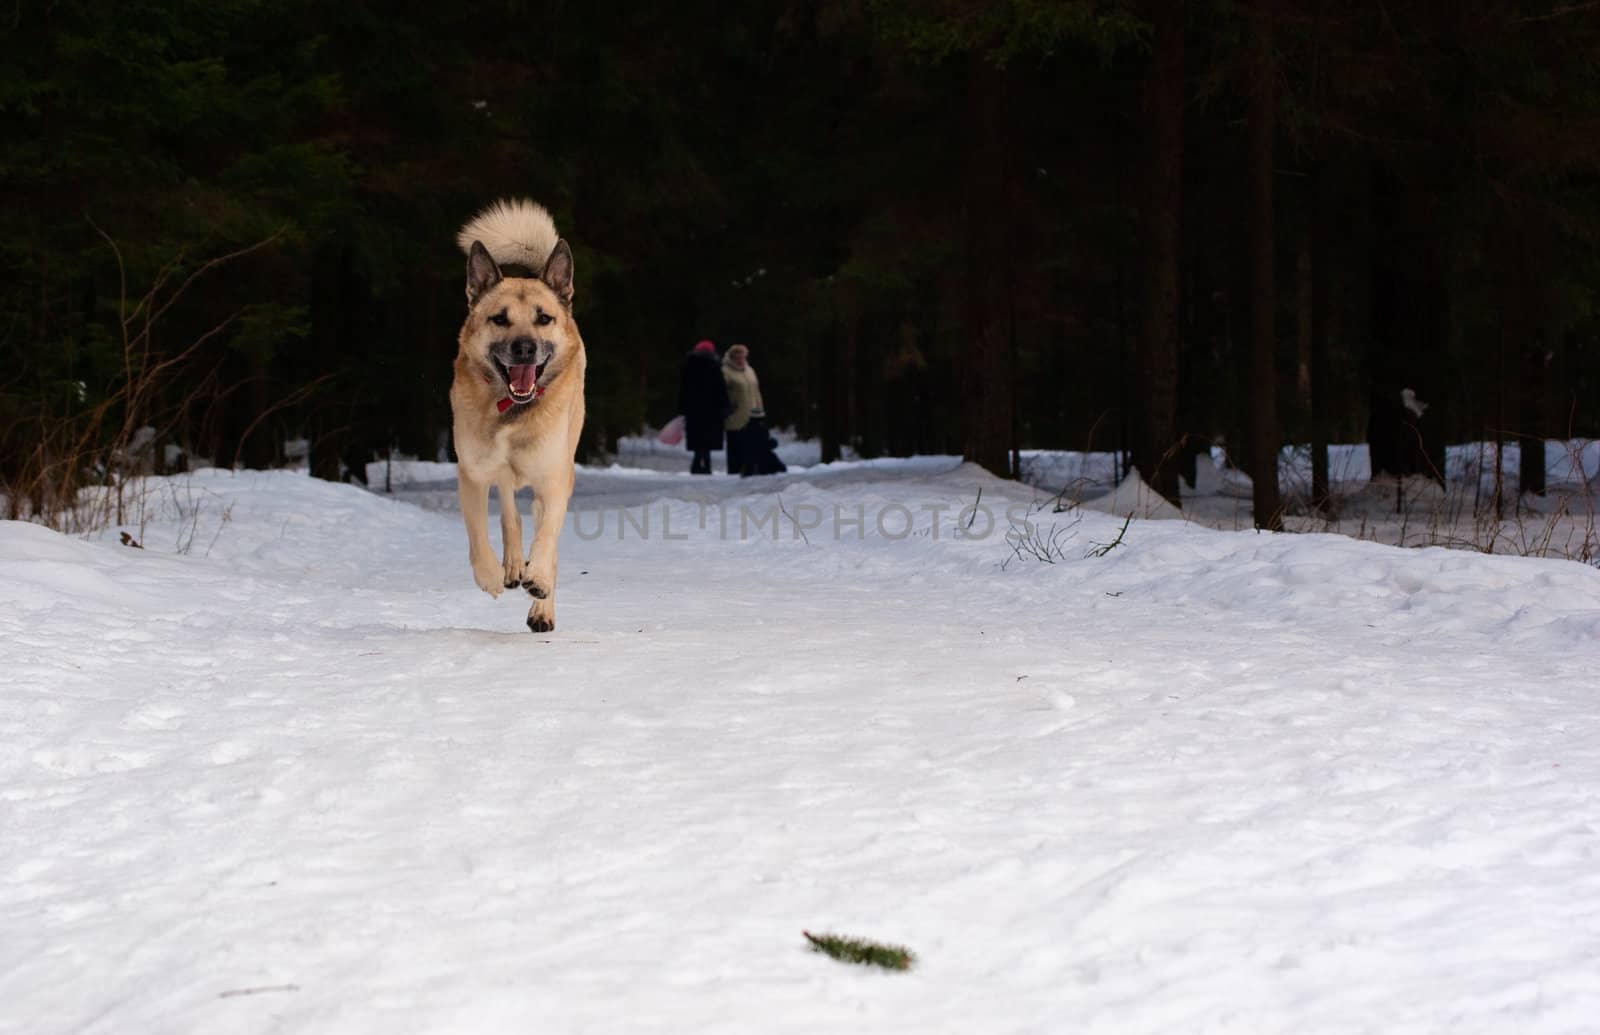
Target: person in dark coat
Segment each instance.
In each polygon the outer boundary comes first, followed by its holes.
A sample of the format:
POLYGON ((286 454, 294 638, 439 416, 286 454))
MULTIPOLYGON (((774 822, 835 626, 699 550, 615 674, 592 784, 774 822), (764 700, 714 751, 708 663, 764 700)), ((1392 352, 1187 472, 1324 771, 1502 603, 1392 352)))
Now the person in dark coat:
POLYGON ((682 369, 678 409, 685 419, 685 446, 692 454, 690 473, 710 475, 711 471, 710 452, 723 449, 723 423, 731 408, 725 382, 714 344, 710 341, 699 341, 686 358, 682 369))

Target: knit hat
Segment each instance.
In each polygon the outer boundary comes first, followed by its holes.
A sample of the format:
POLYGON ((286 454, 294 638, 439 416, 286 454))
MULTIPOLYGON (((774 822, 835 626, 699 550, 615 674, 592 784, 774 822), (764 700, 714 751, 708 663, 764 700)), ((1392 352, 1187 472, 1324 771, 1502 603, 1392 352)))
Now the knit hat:
POLYGON ((695 345, 692 351, 696 353, 707 354, 715 354, 715 346, 713 342, 709 340, 702 340, 695 345))

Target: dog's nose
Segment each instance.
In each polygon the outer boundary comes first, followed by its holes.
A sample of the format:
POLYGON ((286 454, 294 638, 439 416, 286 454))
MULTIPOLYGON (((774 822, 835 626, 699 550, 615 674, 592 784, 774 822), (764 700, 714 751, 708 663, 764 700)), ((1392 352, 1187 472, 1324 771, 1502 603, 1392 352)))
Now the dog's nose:
POLYGON ((520 363, 532 362, 536 359, 537 345, 531 337, 519 337, 510 343, 511 356, 520 363))

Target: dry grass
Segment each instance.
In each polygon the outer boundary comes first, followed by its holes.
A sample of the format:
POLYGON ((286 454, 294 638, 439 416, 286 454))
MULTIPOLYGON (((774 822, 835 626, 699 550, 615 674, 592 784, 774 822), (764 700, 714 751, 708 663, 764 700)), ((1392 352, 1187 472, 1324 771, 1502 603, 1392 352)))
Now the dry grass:
POLYGON ((163 469, 162 452, 180 416, 211 391, 216 361, 204 362, 212 347, 244 311, 239 309, 180 348, 162 350, 155 345, 155 330, 200 279, 210 272, 269 246, 281 235, 281 231, 244 248, 206 260, 180 279, 184 264, 181 254, 158 271, 147 291, 130 299, 122 251, 109 235, 94 226, 114 255, 120 277, 116 329, 121 371, 106 394, 85 406, 52 406, 45 400, 27 400, 26 408, 10 413, 0 436, 11 454, 0 471, 0 512, 10 519, 36 522, 66 533, 81 534, 128 522, 133 505, 144 507, 143 497, 130 491, 140 477, 163 469), (191 386, 176 402, 161 402, 180 381, 191 386))

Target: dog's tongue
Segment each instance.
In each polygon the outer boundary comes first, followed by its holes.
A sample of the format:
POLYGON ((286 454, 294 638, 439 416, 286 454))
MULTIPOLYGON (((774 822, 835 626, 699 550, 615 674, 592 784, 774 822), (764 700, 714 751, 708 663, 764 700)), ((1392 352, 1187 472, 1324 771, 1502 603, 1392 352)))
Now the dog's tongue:
POLYGON ((519 396, 526 396, 532 393, 536 388, 537 368, 535 364, 515 365, 507 367, 509 384, 513 393, 519 396))

